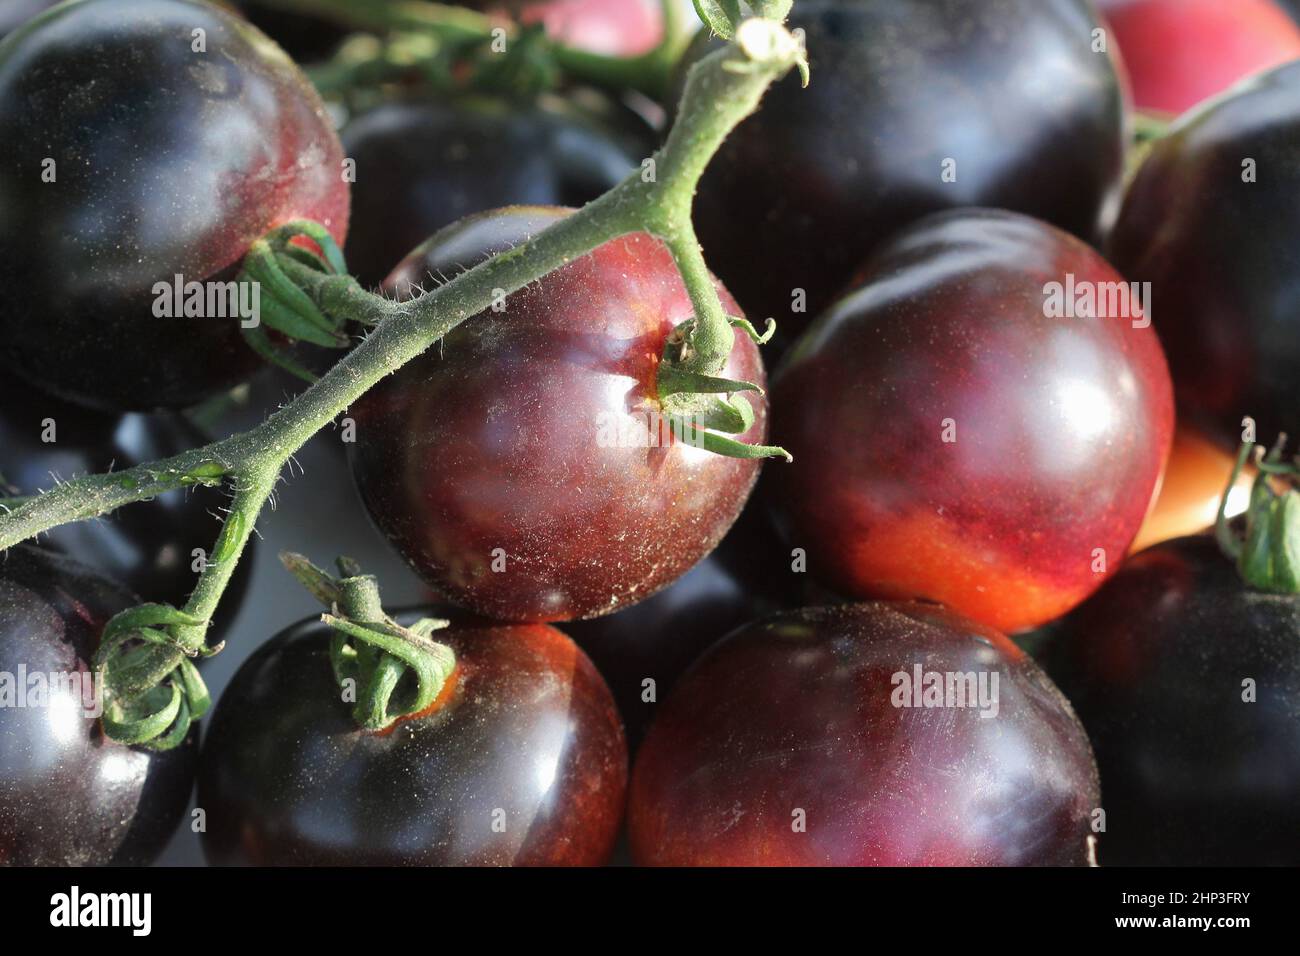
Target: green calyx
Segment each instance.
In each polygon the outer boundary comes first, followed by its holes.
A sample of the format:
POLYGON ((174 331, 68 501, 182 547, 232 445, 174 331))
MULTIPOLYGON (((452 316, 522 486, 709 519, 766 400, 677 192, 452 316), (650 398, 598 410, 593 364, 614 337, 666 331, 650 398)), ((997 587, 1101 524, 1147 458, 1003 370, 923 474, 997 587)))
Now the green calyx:
POLYGON ((201 634, 206 630, 207 622, 168 605, 144 604, 118 613, 106 625, 92 663, 101 688, 103 710, 100 723, 107 737, 120 743, 158 750, 171 749, 184 741, 193 722, 203 716, 211 706, 211 698, 192 658, 216 654, 222 647, 192 647, 176 635, 183 629, 201 634))
POLYGON ((433 704, 455 669, 456 659, 451 647, 433 641, 429 636, 449 623, 426 617, 408 628, 401 625, 384 613, 376 577, 362 574, 354 562, 342 557, 337 562, 341 576, 336 577, 314 565, 303 556, 285 551, 279 556, 284 565, 329 611, 320 619, 332 628, 330 656, 335 679, 347 700, 353 701, 352 716, 361 728, 380 732, 403 717, 422 713, 433 704), (398 695, 408 671, 414 679, 414 687, 398 695))
MULTIPOLYGON (((770 35, 761 30, 746 26, 746 22, 765 21, 772 23, 783 23, 791 11, 793 0, 692 0, 697 14, 713 33, 725 40, 736 40, 739 44, 769 43, 770 35)), ((805 54, 801 51, 794 63, 804 87, 808 85, 810 76, 809 65, 805 54)))
POLYGON ((1216 536, 1223 551, 1235 562, 1242 577, 1250 586, 1263 591, 1284 594, 1300 594, 1300 459, 1283 460, 1283 451, 1287 436, 1282 435, 1266 455, 1263 447, 1250 442, 1243 443, 1220 507, 1216 524, 1216 536), (1226 516, 1228 497, 1247 461, 1252 457, 1258 471, 1244 517, 1245 535, 1236 535, 1226 516))
POLYGON ((300 220, 285 224, 253 242, 244 259, 237 281, 241 283, 254 283, 258 288, 259 315, 257 325, 241 324, 241 332, 247 344, 266 360, 309 382, 315 382, 316 376, 298 361, 286 347, 271 336, 272 331, 290 343, 303 342, 330 349, 344 349, 350 341, 345 331, 347 312, 330 306, 326 293, 336 301, 341 297, 338 285, 358 285, 348 275, 343 255, 332 235, 319 223, 300 220), (296 240, 309 239, 319 250, 319 254, 296 240), (315 296, 304 290, 305 284, 314 288, 315 296))
MULTIPOLYGON (((756 383, 704 374, 689 367, 698 363, 694 342, 696 322, 693 317, 678 325, 667 339, 657 377, 657 391, 661 409, 675 439, 723 456, 746 459, 777 457, 792 461, 792 457, 784 448, 749 444, 729 436, 745 434, 755 421, 753 407, 742 392, 763 392, 756 383)), ((769 318, 766 332, 761 335, 745 319, 729 317, 728 322, 734 328, 740 328, 758 344, 768 342, 775 329, 775 322, 769 318)))

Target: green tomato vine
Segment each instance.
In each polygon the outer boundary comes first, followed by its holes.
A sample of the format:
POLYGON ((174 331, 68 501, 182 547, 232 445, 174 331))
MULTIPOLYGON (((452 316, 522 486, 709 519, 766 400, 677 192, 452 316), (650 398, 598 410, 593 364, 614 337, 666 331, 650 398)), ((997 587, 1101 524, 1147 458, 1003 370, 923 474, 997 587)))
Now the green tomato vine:
MULTIPOLYGON (((510 294, 613 239, 639 231, 657 236, 671 252, 694 306, 694 316, 671 336, 660 375, 666 410, 690 423, 695 438, 715 452, 746 457, 787 456, 783 449, 745 445, 727 436, 745 431, 753 412, 741 393, 751 385, 717 378, 730 354, 736 329, 764 341, 747 321, 726 315, 708 272, 690 216, 699 177, 723 140, 756 107, 767 86, 794 68, 807 69, 801 41, 780 23, 789 3, 752 3, 752 8, 777 13, 778 19, 742 18, 735 2, 708 11, 707 23, 733 41, 693 66, 687 80, 676 122, 654 158, 654 176, 637 171, 613 189, 530 240, 415 299, 400 303, 368 292, 349 276, 319 225, 291 223, 259 243, 244 263, 244 276, 262 281, 271 296, 270 326, 311 341, 335 345, 344 322, 356 322, 371 329, 364 341, 288 404, 253 429, 175 456, 115 473, 83 476, 21 501, 0 516, 0 551, 65 523, 89 519, 187 485, 230 485, 233 498, 218 541, 184 609, 150 603, 127 611, 110 621, 95 664, 104 677, 106 733, 121 742, 163 748, 176 745, 211 703, 191 659, 221 650, 206 643, 208 624, 290 457, 381 379, 415 358, 462 322, 490 307, 497 296, 510 294), (290 242, 298 235, 319 241, 320 256, 290 242)), ((344 609, 330 623, 348 639, 335 653, 336 669, 349 669, 369 690, 357 708, 368 723, 380 725, 402 715, 388 710, 397 665, 370 655, 374 646, 420 674, 420 690, 410 708, 427 702, 454 665, 446 648, 429 639, 433 627, 403 632, 371 607, 373 620, 358 620, 344 609)), ((384 17, 383 29, 399 29, 431 4, 354 4, 336 0, 292 0, 303 9, 343 8, 384 17)), ((351 573, 329 587, 355 588, 362 576, 351 573)))

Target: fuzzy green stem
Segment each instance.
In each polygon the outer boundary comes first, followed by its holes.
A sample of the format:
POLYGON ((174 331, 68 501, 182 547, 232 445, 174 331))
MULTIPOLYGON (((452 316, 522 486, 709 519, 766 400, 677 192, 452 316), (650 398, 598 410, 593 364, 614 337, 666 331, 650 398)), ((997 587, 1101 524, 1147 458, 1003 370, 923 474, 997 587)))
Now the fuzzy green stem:
MULTIPOLYGON (((695 192, 704 170, 736 123, 728 121, 719 124, 717 114, 683 107, 695 103, 727 104, 726 111, 738 110, 742 119, 755 110, 772 77, 758 85, 753 82, 759 64, 772 57, 783 63, 779 76, 804 59, 801 45, 789 32, 768 21, 751 20, 744 23, 736 38, 736 47, 746 54, 742 60, 715 61, 716 52, 698 63, 688 74, 682 100, 682 108, 656 161, 656 174, 663 185, 645 229, 665 240, 682 274, 697 314, 692 353, 683 363, 684 370, 706 375, 718 375, 729 356, 735 336, 710 277, 692 223, 691 213, 695 192)), ((763 197, 750 197, 755 202, 764 201, 763 197)))
MULTIPOLYGON (((293 260, 283 255, 279 262, 317 306, 374 327, 364 341, 303 393, 251 430, 170 458, 106 475, 90 475, 67 481, 0 516, 0 551, 56 526, 102 515, 128 503, 149 499, 184 485, 231 482, 234 491, 229 513, 215 548, 184 611, 195 620, 209 621, 252 534, 258 517, 291 456, 384 377, 409 362, 466 319, 488 309, 501 293, 508 295, 611 240, 633 232, 648 231, 668 242, 699 314, 690 351, 703 374, 719 371, 729 355, 732 331, 703 262, 690 222, 690 205, 700 174, 724 137, 754 109, 767 86, 797 63, 801 52, 788 32, 775 23, 752 21, 747 36, 702 60, 692 69, 675 128, 656 158, 658 176, 644 179, 639 171, 609 192, 524 243, 461 274, 443 286, 404 304, 369 294, 348 277, 295 268, 293 260)), ((204 648, 206 624, 172 625, 177 645, 144 647, 142 669, 151 673, 176 661, 181 650, 197 653, 204 648)))
MULTIPOLYGON (((256 519, 273 490, 284 462, 270 456, 267 461, 247 466, 235 477, 236 484, 228 516, 183 611, 205 621, 210 621, 251 537, 256 519)), ((206 625, 176 628, 178 639, 187 650, 195 651, 203 647, 206 641, 206 625)))
POLYGON ((688 372, 708 376, 720 374, 734 343, 734 332, 714 287, 699 244, 692 229, 684 231, 666 242, 679 271, 683 277, 692 301, 695 317, 695 325, 691 350, 684 353, 676 371, 688 372))
POLYGON ((341 600, 340 607, 349 619, 361 623, 370 623, 384 620, 386 616, 383 609, 377 579, 372 575, 363 575, 340 579, 338 584, 341 600))

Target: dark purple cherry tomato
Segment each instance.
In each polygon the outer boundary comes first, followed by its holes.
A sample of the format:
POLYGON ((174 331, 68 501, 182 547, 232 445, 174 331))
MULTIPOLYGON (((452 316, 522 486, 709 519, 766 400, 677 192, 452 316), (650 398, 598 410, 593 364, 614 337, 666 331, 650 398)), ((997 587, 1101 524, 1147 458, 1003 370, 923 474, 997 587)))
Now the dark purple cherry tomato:
MULTIPOLYGON (((737 517, 757 477, 759 462, 725 458, 672 438, 657 420, 656 374, 667 336, 694 311, 665 246, 640 233, 608 243, 507 298, 500 312, 489 310, 462 323, 439 345, 377 384, 352 410, 358 432, 349 452, 362 499, 374 521, 421 576, 451 602, 498 620, 564 620, 610 613, 670 584, 711 551, 737 517)), ((548 207, 515 207, 468 218, 440 232, 401 263, 384 285, 392 294, 408 295, 414 285, 428 287, 543 230, 568 212, 548 207)), ((766 379, 756 346, 739 333, 723 376, 762 384, 766 379)), ((741 439, 760 444, 766 432, 766 399, 754 395, 755 424, 741 439)), ((721 289, 726 308, 738 308, 721 289)))
MULTIPOLYGON (((798 0, 788 23, 805 31, 813 80, 806 90, 793 74, 772 87, 756 113, 731 134, 709 166, 696 199, 696 219, 708 260, 752 316, 773 316, 794 335, 837 296, 867 255, 899 228, 932 211, 972 205, 1009 208, 1037 216, 1086 239, 1095 238, 1121 186, 1125 138, 1122 94, 1110 55, 1093 52, 1095 15, 1087 0, 798 0), (795 289, 806 292, 806 311, 793 311, 795 289)), ((700 38, 694 56, 708 47, 700 38)))
POLYGON ((580 206, 616 185, 652 151, 648 129, 634 116, 596 97, 584 102, 543 95, 528 102, 473 96, 434 102, 396 102, 384 104, 358 117, 342 132, 345 154, 356 161, 352 216, 346 252, 349 268, 365 285, 378 285, 404 256, 439 229, 467 215, 514 204, 580 206))
MULTIPOLYGON (((0 383, 0 496, 33 494, 51 488, 56 480, 125 469, 193 449, 210 441, 203 431, 179 414, 166 412, 109 414, 83 410, 11 381, 0 383)), ((184 606, 196 582, 202 560, 211 555, 228 495, 222 490, 198 487, 169 493, 146 502, 128 505, 103 518, 63 525, 41 536, 41 541, 120 582, 144 600, 184 606)), ((250 553, 238 566, 214 618, 213 632, 218 634, 233 617, 250 581, 250 553)))
POLYGON ((189 405, 245 378, 259 360, 241 340, 238 318, 158 317, 159 283, 231 280, 251 242, 274 226, 296 218, 317 219, 343 240, 349 205, 340 146, 318 97, 292 61, 251 26, 212 5, 173 0, 98 0, 65 5, 9 36, 0 47, 0 361, 10 372, 79 403, 116 410, 189 405), (195 51, 200 29, 206 51, 195 51))
POLYGON ((1110 244, 1110 257, 1129 280, 1151 282, 1155 324, 1168 355, 1180 409, 1227 448, 1240 443, 1243 415, 1257 419, 1259 434, 1300 433, 1300 234, 1300 167, 1294 159, 1300 148, 1300 64, 1290 64, 1247 81, 1230 96, 1214 100, 1184 116, 1153 148, 1130 186, 1110 244))
POLYGON ((1152 500, 1172 440, 1173 405, 1168 373, 1156 336, 1137 310, 1106 303, 1102 319, 1079 316, 1085 289, 1100 293, 1123 279, 1091 248, 1051 226, 1015 213, 975 210, 936 214, 900 233, 872 259, 859 286, 821 318, 796 345, 773 385, 774 432, 794 455, 794 464, 773 470, 773 500, 787 522, 791 544, 807 548, 810 571, 847 597, 930 598, 1006 632, 1037 626, 1071 609, 1118 567, 1152 500), (1050 318, 1068 302, 1076 315, 1050 318), (1060 283, 1060 299, 1048 295, 1049 283, 1060 283))
POLYGON ((609 684, 623 716, 631 748, 635 751, 657 708, 689 665, 722 635, 766 615, 801 603, 802 575, 791 570, 792 556, 772 531, 757 501, 751 501, 718 547, 677 581, 645 600, 604 617, 566 623, 562 628, 586 651, 609 684), (653 680, 651 689, 644 681, 653 680))
POLYGON ((1130 559, 1116 577, 1068 618, 1043 655, 1044 665, 1075 706, 1095 748, 1102 778, 1106 829, 1100 844, 1103 865, 1300 865, 1300 665, 1300 597, 1265 594, 1248 589, 1210 535, 1164 542, 1130 559))
POLYGON ((1000 633, 930 605, 876 603, 809 609, 781 614, 735 632, 710 650, 684 677, 657 717, 635 763, 628 807, 630 844, 637 863, 657 865, 1079 865, 1089 862, 1092 812, 1099 804, 1097 773, 1086 735, 1061 693, 1026 654, 1000 633), (935 674, 940 682, 937 698, 930 689, 935 674))
POLYGON ((178 747, 165 753, 124 746, 103 737, 97 718, 97 696, 91 692, 91 661, 104 625, 113 615, 137 602, 129 592, 86 566, 42 549, 19 545, 0 555, 0 865, 58 866, 150 863, 171 836, 188 801, 193 783, 197 729, 178 747))
MULTIPOLYGON (((316 619, 289 628, 257 651, 240 669, 223 695, 205 735, 197 802, 208 814, 203 850, 212 864, 297 865, 598 865, 608 860, 622 819, 627 773, 626 747, 615 704, 594 666, 570 639, 549 626, 457 622, 434 637, 456 650, 458 667, 430 711, 377 733, 357 729, 333 679, 329 655, 330 630, 316 619)), ((412 613, 398 617, 406 624, 423 615, 412 613)))

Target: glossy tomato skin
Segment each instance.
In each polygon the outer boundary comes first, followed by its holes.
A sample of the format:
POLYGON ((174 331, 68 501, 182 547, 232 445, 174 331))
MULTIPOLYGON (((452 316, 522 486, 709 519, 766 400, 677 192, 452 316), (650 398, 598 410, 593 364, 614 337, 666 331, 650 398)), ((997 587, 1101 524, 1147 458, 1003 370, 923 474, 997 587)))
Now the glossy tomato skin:
POLYGON ((197 729, 180 747, 163 753, 127 747, 105 739, 87 699, 64 683, 55 688, 48 675, 78 675, 89 684, 92 658, 103 626, 112 615, 136 603, 130 592, 85 566, 42 549, 19 544, 0 557, 0 670, 10 677, 0 698, 11 697, 0 710, 0 865, 78 866, 116 864, 143 865, 153 861, 175 829, 191 793, 197 749, 197 729), (31 695, 37 673, 52 690, 40 706, 31 695), (23 689, 26 706, 15 705, 23 689))
POLYGON ((286 55, 243 21, 215 7, 178 0, 101 0, 64 6, 11 35, 0 49, 0 329, 0 362, 7 371, 82 404, 114 410, 180 406, 196 402, 244 379, 259 361, 241 339, 236 318, 156 317, 156 282, 231 280, 251 242, 277 224, 296 218, 318 219, 342 241, 346 228, 348 196, 337 138, 316 94, 286 55), (206 30, 206 53, 192 51, 195 29, 206 30), (54 160, 55 182, 43 182, 46 158, 54 160))
POLYGON ((1300 169, 1293 160, 1300 145, 1300 64, 1290 64, 1246 82, 1233 93, 1186 115, 1154 146, 1130 186, 1119 220, 1109 242, 1110 258, 1129 280, 1151 282, 1155 325, 1168 355, 1181 412, 1227 449, 1240 444, 1243 415, 1255 418, 1260 436, 1300 432, 1300 316, 1294 305, 1300 295, 1300 169), (1257 181, 1245 182, 1247 160, 1253 161, 1257 181))
POLYGON ((1067 612, 1115 570, 1144 518, 1170 447, 1174 413, 1168 373, 1154 330, 1129 317, 1047 317, 1047 283, 1074 280, 1075 289, 1123 281, 1091 248, 1048 225, 1013 213, 973 210, 937 214, 902 232, 869 263, 861 283, 799 340, 773 384, 774 432, 795 457, 793 465, 772 471, 774 503, 783 516, 792 545, 806 547, 810 572, 847 597, 929 598, 1006 632, 1030 628, 1067 612))
POLYGON ((15 29, 56 4, 60 0, 10 0, 0 8, 0 39, 2 39, 15 29))
POLYGON ((1100 0, 1098 7, 1119 46, 1135 105, 1140 109, 1176 115, 1217 94, 1248 75, 1300 57, 1300 29, 1274 0, 1237 0, 1226 4, 1218 0, 1100 0))
POLYGON ((1106 832, 1101 841, 1103 865, 1295 865, 1300 862, 1300 753, 1295 746, 1300 698, 1300 597, 1257 593, 1245 586, 1209 535, 1167 541, 1130 559, 1114 579, 1069 617, 1044 656, 1045 667, 1073 703, 1093 742, 1104 785, 1106 832), (1246 701, 1245 680, 1254 681, 1256 701, 1246 701))
MULTIPOLYGON (((627 776, 626 746, 614 702, 594 666, 567 637, 546 625, 502 625, 461 620, 436 635, 457 652, 458 668, 431 715, 404 721, 381 734, 357 729, 331 675, 328 628, 313 619, 287 629, 262 647, 239 669, 214 712, 201 759, 198 802, 209 813, 203 848, 210 863, 265 865, 599 865, 608 859, 621 821, 627 776), (493 828, 498 811, 504 811, 505 831, 493 828)), ((422 615, 411 613, 400 618, 409 624, 422 615)))
MULTIPOLYGON (((1088 240, 1096 237, 1119 195, 1125 139, 1123 97, 1111 58, 1090 51, 1094 13, 1083 0, 798 0, 788 23, 805 31, 813 79, 806 90, 793 73, 768 90, 758 111, 727 138, 703 178, 696 202, 696 222, 709 261, 751 316, 772 316, 794 336, 838 296, 867 255, 899 228, 933 211, 971 205, 1008 208, 1040 217, 1088 240), (795 289, 806 292, 806 311, 793 311, 795 289), (956 181, 944 181, 947 160, 955 161, 956 181)), ((708 46, 699 39, 693 49, 697 56, 708 46)))
POLYGON ((648 129, 630 113, 596 97, 593 102, 549 96, 518 101, 480 96, 432 101, 388 102, 357 117, 342 133, 346 154, 356 162, 352 218, 346 252, 349 268, 364 285, 377 286, 408 253, 438 230, 465 216, 512 204, 580 206, 613 187, 653 151, 648 129))
MULTIPOLYGON (((496 620, 558 621, 605 614, 646 597, 675 580, 712 550, 738 515, 757 477, 759 462, 722 457, 671 438, 655 430, 657 366, 668 334, 692 314, 689 298, 663 245, 640 233, 611 242, 505 299, 503 311, 474 315, 427 352, 378 384, 351 409, 358 430, 348 450, 362 500, 379 528, 420 575, 445 599, 496 620)), ((384 284, 394 295, 408 295, 535 234, 568 213, 550 207, 515 207, 468 218, 444 230, 405 259, 384 284)), ((763 384, 766 380, 756 346, 739 334, 723 376, 763 384)), ((760 443, 766 432, 766 399, 754 396, 755 424, 741 439, 760 443)), ((723 290, 724 307, 737 308, 723 290)))
POLYGON ((1091 849, 1089 816, 1099 804, 1097 773, 1086 735, 1064 698, 1036 665, 1005 636, 931 605, 875 603, 804 609, 775 616, 734 632, 710 650, 681 681, 652 727, 634 765, 628 812, 630 847, 638 864, 658 865, 1085 865, 1091 849), (897 673, 912 675, 918 665, 927 672, 983 673, 991 702, 993 673, 998 675, 996 711, 896 706, 897 673), (807 829, 792 826, 800 809, 807 829))
MULTIPOLYGON (((82 409, 10 381, 0 384, 0 473, 7 488, 2 494, 33 494, 53 487, 54 482, 88 474, 122 470, 202 446, 210 439, 180 414, 102 413, 82 409)), ((41 541, 114 579, 145 600, 184 606, 196 582, 194 548, 210 556, 221 527, 218 518, 229 497, 223 489, 195 488, 171 492, 146 502, 130 505, 102 518, 59 526, 41 536, 41 541)), ((232 619, 250 582, 251 551, 238 566, 214 618, 213 633, 219 634, 232 619)))
POLYGON ((771 528, 757 501, 751 501, 717 548, 674 583, 643 601, 603 617, 566 623, 562 627, 592 659, 609 684, 619 706, 633 753, 640 743, 654 715, 682 674, 718 637, 769 614, 801 604, 803 574, 791 570, 792 557, 771 528), (654 680, 652 696, 643 682, 654 680))

